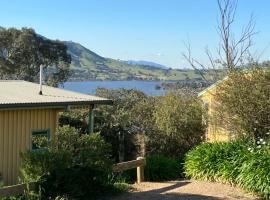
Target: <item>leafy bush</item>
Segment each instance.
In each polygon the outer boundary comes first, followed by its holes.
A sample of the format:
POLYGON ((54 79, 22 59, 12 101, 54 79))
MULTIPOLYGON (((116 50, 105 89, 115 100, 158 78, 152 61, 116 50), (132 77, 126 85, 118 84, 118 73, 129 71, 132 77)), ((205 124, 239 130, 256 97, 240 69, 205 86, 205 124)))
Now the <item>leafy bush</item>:
POLYGON ((230 129, 232 133, 234 133, 237 138, 242 137, 249 137, 254 140, 258 137, 265 138, 266 134, 270 132, 269 126, 270 122, 269 114, 270 112, 270 89, 269 85, 270 79, 270 72, 269 70, 258 68, 256 65, 254 69, 240 71, 236 71, 230 74, 228 78, 218 85, 217 91, 220 91, 214 95, 217 102, 216 115, 211 119, 214 123, 223 124, 230 129), (217 122, 213 121, 217 120, 217 122))
POLYGON ((203 141, 205 127, 202 121, 202 115, 204 114, 204 110, 192 91, 186 90, 177 90, 179 91, 169 92, 164 96, 152 97, 148 97, 140 101, 134 106, 132 111, 133 115, 132 119, 134 124, 144 130, 146 138, 145 137, 146 154, 149 155, 160 154, 176 158, 183 157, 188 150, 203 141))
MULTIPOLYGON (((114 105, 101 105, 97 106, 95 114, 95 131, 99 131, 104 140, 112 145, 112 156, 116 161, 123 160, 132 160, 139 156, 144 152, 148 155, 156 154, 160 153, 168 156, 178 158, 180 154, 183 156, 186 152, 203 140, 205 127, 202 122, 202 115, 204 111, 199 101, 197 101, 193 93, 187 90, 180 91, 172 93, 168 93, 166 96, 150 97, 139 91, 126 89, 110 90, 99 88, 96 95, 114 100, 114 105), (145 140, 138 140, 138 135, 145 136, 145 140), (120 135, 124 136, 124 140, 120 140, 120 135), (118 155, 124 149, 124 155, 118 155), (145 145, 141 144, 145 141, 145 145)), ((60 118, 61 125, 68 124, 80 130, 80 133, 85 133, 87 129, 87 125, 88 109, 81 111, 75 111, 63 114, 60 118)))
POLYGON ((158 98, 154 106, 153 116, 154 126, 154 131, 147 134, 149 136, 147 143, 148 151, 155 153, 159 153, 164 154, 171 157, 180 157, 184 156, 186 152, 196 145, 203 141, 204 137, 204 126, 202 122, 203 109, 199 101, 197 101, 191 93, 183 92, 179 92, 177 93, 170 93, 165 96, 158 98))
MULTIPOLYGON (((114 101, 113 105, 101 105, 97 106, 95 113, 95 124, 94 131, 99 132, 106 142, 110 143, 112 147, 112 156, 114 160, 119 161, 119 157, 120 145, 124 146, 125 151, 124 154, 124 160, 131 160, 137 157, 138 150, 137 146, 137 142, 134 136, 138 132, 134 133, 133 129, 134 125, 134 115, 137 104, 144 100, 148 97, 142 92, 136 90, 130 89, 131 90, 126 89, 108 90, 104 88, 97 88, 97 95, 106 98, 111 99, 114 101), (118 139, 120 134, 124 136, 124 140, 123 142, 118 139)), ((86 134, 88 130, 88 120, 89 110, 85 109, 86 110, 73 110, 69 112, 62 113, 59 120, 60 126, 67 125, 74 127, 79 130, 81 134, 86 134)))
POLYGON ((145 179, 148 181, 157 181, 174 180, 180 177, 181 173, 181 163, 178 161, 172 158, 166 157, 168 156, 158 155, 151 155, 153 156, 148 156, 146 159, 147 164, 145 168, 145 179))
POLYGON ((61 126, 68 125, 77 129, 82 134, 87 134, 88 132, 88 125, 89 109, 73 109, 72 111, 68 112, 64 112, 60 114, 59 121, 59 125, 61 126))
POLYGON ((137 169, 135 168, 133 169, 125 170, 125 171, 117 173, 114 173, 114 176, 116 177, 114 177, 117 182, 122 182, 132 184, 136 182, 137 178, 137 169))
POLYGON ((102 88, 97 88, 97 95, 106 98, 112 99, 114 103, 108 106, 101 106, 97 107, 96 114, 96 126, 98 132, 99 130, 102 136, 108 143, 112 144, 112 148, 113 158, 117 161, 127 160, 131 160, 135 159, 138 155, 139 149, 138 147, 139 145, 136 139, 135 135, 141 133, 140 126, 137 127, 135 123, 134 124, 136 106, 142 101, 146 100, 148 97, 142 92, 137 90, 131 89, 121 89, 109 90, 102 88), (125 139, 122 140, 120 139, 120 135, 125 139), (120 157, 119 153, 122 154, 120 157))
POLYGON ((270 157, 266 150, 267 146, 259 148, 248 141, 232 141, 227 143, 218 142, 214 143, 206 143, 198 146, 192 150, 186 155, 184 169, 187 177, 196 179, 216 181, 237 185, 250 192, 255 193, 267 199, 270 199, 270 157))
POLYGON ((35 151, 29 151, 23 154, 22 155, 22 177, 24 182, 35 181, 39 181, 42 189, 42 195, 46 197, 66 196, 73 198, 84 199, 94 198, 99 195, 113 188, 113 184, 110 180, 111 169, 112 163, 110 159, 110 146, 98 134, 86 135, 80 135, 76 129, 68 126, 58 128, 55 139, 52 144, 47 150, 35 151))

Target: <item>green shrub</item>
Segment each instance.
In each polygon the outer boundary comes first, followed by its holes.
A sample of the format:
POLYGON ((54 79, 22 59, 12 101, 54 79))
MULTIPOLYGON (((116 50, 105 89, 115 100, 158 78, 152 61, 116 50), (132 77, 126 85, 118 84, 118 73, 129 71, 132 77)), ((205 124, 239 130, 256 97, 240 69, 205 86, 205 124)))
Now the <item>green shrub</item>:
POLYGON ((270 155, 265 153, 257 152, 255 153, 251 154, 248 161, 243 164, 240 172, 236 179, 236 183, 243 188, 249 191, 251 191, 261 195, 267 199, 270 199, 270 155))
POLYGON ((177 158, 178 156, 183 157, 189 150, 203 141, 204 137, 204 133, 205 127, 202 121, 202 117, 205 111, 202 109, 201 102, 197 101, 191 93, 186 91, 179 91, 174 93, 168 93, 166 96, 158 97, 154 105, 153 114, 153 122, 154 128, 152 132, 147 133, 147 151, 150 151, 150 153, 157 153, 177 158))
POLYGON ((110 159, 110 146, 98 134, 86 135, 80 135, 76 129, 66 126, 58 128, 55 139, 52 144, 46 150, 38 151, 29 151, 23 154, 22 155, 22 177, 24 182, 38 181, 42 190, 42 196, 54 198, 57 196, 66 196, 77 199, 90 199, 112 190, 113 184, 110 180, 111 169, 112 163, 110 159))
POLYGON ((59 117, 59 125, 62 126, 68 125, 77 129, 82 134, 87 134, 88 132, 88 122, 89 110, 87 109, 73 109, 72 111, 66 112, 61 113, 59 117))
POLYGON ((117 173, 114 173, 114 178, 116 182, 120 182, 132 184, 136 182, 137 178, 137 169, 135 168, 133 169, 125 170, 125 171, 117 173))
MULTIPOLYGON (((116 161, 123 160, 125 161, 132 160, 141 155, 141 152, 145 150, 147 155, 160 154, 178 158, 180 154, 182 158, 188 150, 201 143, 204 139, 204 135, 205 125, 202 121, 202 116, 205 111, 202 107, 200 102, 196 97, 194 92, 187 89, 171 92, 163 96, 148 96, 140 91, 123 89, 109 90, 102 88, 97 88, 97 95, 106 98, 113 100, 113 105, 98 105, 95 112, 95 131, 100 133, 106 142, 110 143, 112 147, 112 156, 116 161), (142 134, 145 136, 145 145, 142 145, 142 140, 138 140, 142 134), (123 148, 124 146, 124 155, 120 156, 119 155, 123 148), (120 134, 124 137, 124 141, 118 138, 120 134)), ((87 133, 89 110, 86 109, 82 110, 74 110, 71 112, 63 113, 60 117, 60 126, 67 124, 80 130, 80 133, 87 133)))
POLYGON ((247 191, 255 193, 267 199, 270 199, 270 155, 263 149, 258 148, 247 141, 232 141, 228 142, 206 143, 198 146, 192 150, 186 155, 184 168, 185 174, 188 178, 191 178, 203 180, 218 181, 240 186, 242 188, 247 191))
POLYGON ((131 190, 132 189, 134 188, 130 185, 126 183, 122 182, 117 182, 113 184, 114 186, 114 190, 109 194, 118 194, 123 192, 127 192, 131 190))
POLYGON ((270 107, 269 99, 270 93, 270 89, 269 85, 270 79, 270 71, 265 68, 261 68, 255 64, 252 69, 246 70, 237 70, 230 74, 227 80, 217 86, 217 92, 214 96, 216 102, 215 115, 210 118, 211 123, 223 124, 230 127, 231 130, 237 138, 248 137, 255 139, 258 137, 265 138, 269 132, 270 117, 269 119, 270 107))
POLYGON ((171 158, 161 155, 151 155, 153 156, 148 156, 146 159, 145 175, 145 179, 148 181, 157 181, 174 180, 180 177, 181 173, 181 163, 175 159, 171 158))

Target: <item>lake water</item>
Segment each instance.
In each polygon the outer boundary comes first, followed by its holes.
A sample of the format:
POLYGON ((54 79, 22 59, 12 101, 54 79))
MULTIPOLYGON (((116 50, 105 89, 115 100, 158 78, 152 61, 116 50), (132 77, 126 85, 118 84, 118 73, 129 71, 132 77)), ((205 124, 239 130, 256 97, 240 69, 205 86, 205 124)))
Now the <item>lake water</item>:
POLYGON ((99 81, 79 82, 67 82, 61 87, 68 90, 84 93, 87 94, 95 94, 97 88, 100 87, 108 89, 117 89, 121 88, 130 89, 136 89, 141 91, 147 94, 147 95, 156 96, 164 95, 165 91, 161 89, 159 90, 156 89, 156 85, 162 85, 160 84, 164 81, 137 81, 133 80, 135 81, 99 81))

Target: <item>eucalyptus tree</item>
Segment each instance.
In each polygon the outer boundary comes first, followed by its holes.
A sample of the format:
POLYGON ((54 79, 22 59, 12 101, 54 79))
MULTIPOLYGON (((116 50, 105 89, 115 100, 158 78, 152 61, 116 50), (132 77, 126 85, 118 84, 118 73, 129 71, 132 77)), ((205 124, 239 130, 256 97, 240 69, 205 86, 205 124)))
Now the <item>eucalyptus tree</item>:
POLYGON ((29 28, 24 28, 20 29, 10 28, 6 29, 1 27, 0 32, 0 79, 20 79, 30 81, 38 81, 38 73, 40 69, 40 65, 43 65, 45 73, 44 80, 48 83, 52 85, 56 85, 61 82, 66 81, 69 75, 69 68, 71 61, 71 56, 67 52, 67 48, 63 42, 56 40, 51 40, 44 37, 36 33, 33 29, 29 28))

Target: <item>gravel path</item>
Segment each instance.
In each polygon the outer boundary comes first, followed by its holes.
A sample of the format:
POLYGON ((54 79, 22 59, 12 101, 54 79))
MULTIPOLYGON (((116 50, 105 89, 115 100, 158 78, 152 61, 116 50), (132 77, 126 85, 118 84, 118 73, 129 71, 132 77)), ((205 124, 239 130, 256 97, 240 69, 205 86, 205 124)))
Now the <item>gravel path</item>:
POLYGON ((239 189, 230 186, 217 183, 212 183, 200 181, 189 181, 183 180, 184 181, 161 182, 163 183, 157 182, 153 183, 147 182, 140 184, 135 184, 134 186, 135 190, 131 192, 109 199, 111 200, 237 200, 255 200, 256 198, 244 193, 239 189))

